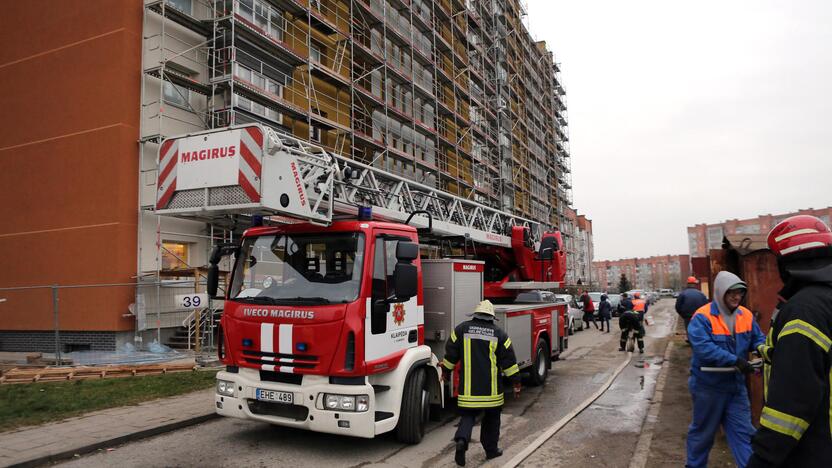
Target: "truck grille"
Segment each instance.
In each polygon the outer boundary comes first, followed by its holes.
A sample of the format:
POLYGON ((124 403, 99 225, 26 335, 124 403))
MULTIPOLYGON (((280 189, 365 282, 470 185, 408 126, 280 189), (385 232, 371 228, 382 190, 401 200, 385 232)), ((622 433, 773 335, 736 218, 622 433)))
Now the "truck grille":
POLYGON ((315 369, 318 363, 318 357, 312 355, 286 354, 248 350, 243 350, 243 356, 246 362, 250 364, 261 365, 271 365, 298 368, 299 369, 315 369), (290 360, 293 362, 288 362, 290 360))

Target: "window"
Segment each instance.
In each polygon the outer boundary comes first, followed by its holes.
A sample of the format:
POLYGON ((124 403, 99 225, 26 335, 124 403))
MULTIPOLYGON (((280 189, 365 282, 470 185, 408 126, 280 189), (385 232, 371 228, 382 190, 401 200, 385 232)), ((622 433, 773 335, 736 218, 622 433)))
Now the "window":
POLYGON ((182 87, 167 81, 163 81, 163 101, 166 103, 185 108, 189 107, 190 91, 182 87))
POLYGON ((371 326, 373 334, 385 333, 387 321, 386 312, 389 312, 389 304, 385 301, 396 293, 392 290, 393 282, 393 275, 397 261, 396 254, 397 243, 401 240, 407 240, 403 238, 393 238, 385 236, 378 236, 376 239, 373 268, 372 291, 372 296, 373 308, 376 313, 372 314, 371 326), (379 308, 386 313, 380 313, 379 308))
POLYGON ((323 63, 322 59, 323 55, 323 51, 324 49, 322 45, 314 41, 311 41, 310 46, 310 59, 315 61, 319 63, 323 63))
POLYGON ((163 241, 162 258, 162 269, 167 270, 182 269, 189 268, 189 244, 186 243, 163 241))
POLYGON ((190 15, 192 14, 192 0, 168 0, 167 3, 168 6, 177 10, 183 13, 190 15))
POLYGON ((319 143, 321 143, 321 128, 315 125, 310 125, 309 130, 309 136, 310 140, 319 143))

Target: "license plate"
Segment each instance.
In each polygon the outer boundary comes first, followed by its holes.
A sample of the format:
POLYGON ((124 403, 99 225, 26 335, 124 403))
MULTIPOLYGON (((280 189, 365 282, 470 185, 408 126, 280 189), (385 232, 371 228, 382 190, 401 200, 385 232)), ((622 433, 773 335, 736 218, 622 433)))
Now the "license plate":
POLYGON ((257 400, 277 402, 287 404, 293 404, 293 393, 289 392, 278 391, 263 389, 256 389, 256 398, 257 400))

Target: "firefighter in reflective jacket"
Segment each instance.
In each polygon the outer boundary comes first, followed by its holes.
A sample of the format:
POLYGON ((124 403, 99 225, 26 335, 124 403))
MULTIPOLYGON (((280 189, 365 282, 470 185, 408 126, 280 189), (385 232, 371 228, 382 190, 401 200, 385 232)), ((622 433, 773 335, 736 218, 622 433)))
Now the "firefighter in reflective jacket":
POLYGON ((777 256, 780 275, 784 285, 779 295, 786 301, 776 313, 765 345, 760 351, 766 361, 764 394, 765 404, 760 419, 760 427, 752 441, 753 454, 748 466, 752 468, 773 466, 832 467, 832 362, 832 232, 821 220, 812 216, 800 215, 786 219, 774 227, 768 237, 768 247, 777 256))
POLYGON ((510 378, 513 384, 515 397, 519 396, 520 390, 519 370, 512 344, 506 333, 495 324, 494 307, 490 301, 486 300, 478 304, 474 311, 472 320, 461 323, 454 329, 445 347, 445 357, 442 363, 446 376, 459 365, 459 380, 458 405, 461 417, 454 439, 456 444, 455 462, 464 467, 466 452, 476 417, 483 411, 480 440, 488 459, 499 457, 503 452, 498 446, 500 430, 500 416, 504 398, 501 373, 510 378))

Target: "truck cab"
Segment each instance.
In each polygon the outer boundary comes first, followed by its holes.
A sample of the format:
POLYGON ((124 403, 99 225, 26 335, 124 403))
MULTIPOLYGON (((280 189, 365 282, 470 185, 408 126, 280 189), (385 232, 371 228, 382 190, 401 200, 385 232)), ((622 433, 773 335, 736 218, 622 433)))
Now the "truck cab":
POLYGON ((442 398, 436 359, 424 342, 424 315, 418 240, 415 228, 397 223, 352 220, 335 222, 329 226, 301 223, 248 229, 234 252, 236 257, 222 319, 220 356, 227 369, 218 374, 217 411, 222 415, 251 419, 331 433, 370 437, 396 429, 400 440, 413 443, 421 440, 430 404, 441 404, 442 398))

